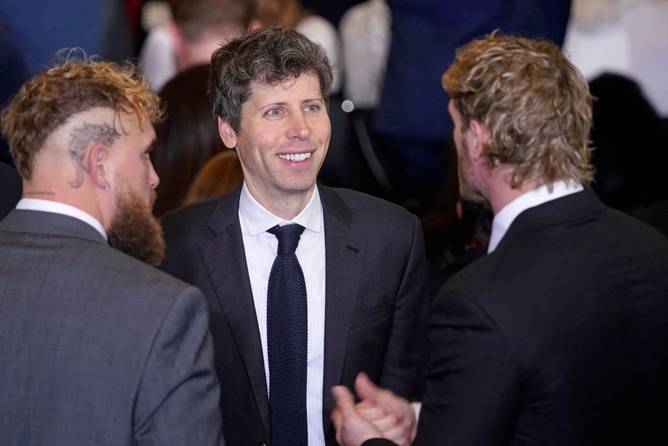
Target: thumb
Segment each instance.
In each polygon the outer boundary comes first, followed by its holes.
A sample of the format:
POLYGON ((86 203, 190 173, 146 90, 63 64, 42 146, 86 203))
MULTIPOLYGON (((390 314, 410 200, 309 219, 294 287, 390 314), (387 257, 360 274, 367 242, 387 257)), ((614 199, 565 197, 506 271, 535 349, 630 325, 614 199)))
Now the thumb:
POLYGON ((358 396, 363 400, 368 400, 375 404, 377 403, 382 389, 375 385, 371 379, 364 373, 362 372, 357 375, 355 382, 355 389, 358 396))

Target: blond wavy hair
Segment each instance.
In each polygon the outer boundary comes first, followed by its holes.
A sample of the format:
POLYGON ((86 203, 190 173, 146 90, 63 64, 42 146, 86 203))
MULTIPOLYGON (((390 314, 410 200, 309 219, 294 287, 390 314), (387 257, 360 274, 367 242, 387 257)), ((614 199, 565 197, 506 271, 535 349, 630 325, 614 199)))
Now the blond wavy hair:
POLYGON ((540 185, 571 178, 587 186, 592 181, 591 152, 589 146, 589 135, 592 117, 592 100, 586 81, 553 43, 494 33, 471 42, 458 50, 455 61, 443 75, 441 83, 462 116, 465 129, 473 119, 489 128, 490 138, 483 150, 489 167, 501 164, 512 167, 510 183, 513 188, 519 187, 526 181, 534 181, 540 185))
POLYGON ((16 166, 23 178, 31 179, 34 155, 39 152, 48 136, 75 114, 96 107, 110 108, 117 113, 135 114, 142 128, 146 123, 154 123, 161 118, 161 111, 157 95, 151 91, 138 69, 132 64, 119 65, 111 62, 79 59, 66 61, 38 75, 26 83, 4 109, 0 118, 2 130, 8 141, 16 166))

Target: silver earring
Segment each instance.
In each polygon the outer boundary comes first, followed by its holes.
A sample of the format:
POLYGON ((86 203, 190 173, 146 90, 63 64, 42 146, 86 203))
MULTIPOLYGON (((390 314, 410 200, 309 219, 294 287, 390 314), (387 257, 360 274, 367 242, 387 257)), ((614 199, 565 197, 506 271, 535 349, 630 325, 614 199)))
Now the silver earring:
POLYGON ((110 190, 110 186, 109 182, 105 181, 104 188, 105 191, 109 191, 110 190))

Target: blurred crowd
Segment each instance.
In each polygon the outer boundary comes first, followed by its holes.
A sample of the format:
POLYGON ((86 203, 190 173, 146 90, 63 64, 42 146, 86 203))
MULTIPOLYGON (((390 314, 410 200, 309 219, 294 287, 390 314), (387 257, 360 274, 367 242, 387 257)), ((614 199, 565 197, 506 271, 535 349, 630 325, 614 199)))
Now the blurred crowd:
POLYGON ((0 139, 0 351, 1 367, 0 439, 23 445, 51 437, 60 445, 103 438, 114 444, 346 445, 351 446, 534 444, 660 444, 667 437, 668 363, 668 189, 661 180, 668 158, 668 0, 62 0, 58 2, 0 2, 0 127, 8 141, 0 139))
MULTIPOLYGON (((321 0, 71 0, 57 3, 28 0, 0 3, 0 101, 5 102, 26 79, 74 52, 116 61, 129 60, 139 64, 151 88, 160 94, 166 112, 164 121, 156 126, 157 140, 152 156, 160 181, 155 212, 158 216, 191 202, 234 190, 244 180, 237 158, 221 144, 207 89, 209 56, 221 43, 263 26, 284 26, 296 29, 324 48, 335 73, 328 106, 333 129, 329 154, 319 177, 323 184, 360 190, 398 203, 421 217, 435 286, 485 251, 492 214, 485 206, 461 201, 457 189, 457 171, 446 96, 440 88, 440 76, 453 60, 456 48, 473 38, 497 29, 504 33, 549 39, 560 45, 589 82, 595 97, 592 137, 596 175, 593 187, 607 205, 629 212, 667 232, 668 189, 659 182, 668 156, 668 84, 663 80, 668 63, 668 2, 664 0, 617 0, 507 1, 466 1, 354 0, 333 2, 321 0)), ((0 161, 12 165, 5 141, 1 141, 0 161)))

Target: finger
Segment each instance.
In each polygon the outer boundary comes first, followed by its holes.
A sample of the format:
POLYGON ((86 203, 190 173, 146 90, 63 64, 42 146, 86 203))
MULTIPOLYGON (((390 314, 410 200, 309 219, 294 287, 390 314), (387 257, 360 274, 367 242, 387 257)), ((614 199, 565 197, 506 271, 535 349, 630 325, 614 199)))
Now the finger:
POLYGON ((334 408, 332 412, 330 417, 334 425, 338 430, 338 426, 340 426, 342 422, 343 416, 341 412, 338 408, 334 408))
POLYGON ((378 429, 384 433, 386 431, 397 427, 406 429, 402 424, 398 422, 397 418, 392 415, 386 415, 388 416, 374 420, 370 420, 378 429))
POLYGON ((368 376, 365 372, 360 372, 357 376, 355 382, 355 389, 358 396, 363 400, 367 399, 375 403, 379 393, 382 389, 374 384, 372 380, 368 376))
POLYGON ((365 418, 370 421, 375 421, 388 415, 385 410, 379 407, 366 404, 362 403, 358 403, 355 407, 358 413, 365 418))
POLYGON ((367 400, 373 404, 382 407, 386 410, 390 409, 398 412, 402 410, 402 403, 404 400, 388 390, 377 386, 365 373, 362 372, 357 375, 355 382, 355 389, 357 394, 363 401, 367 400))
POLYGON ((343 386, 336 386, 331 388, 331 392, 336 402, 336 408, 341 412, 342 416, 344 416, 354 411, 355 400, 353 395, 347 387, 343 386))

